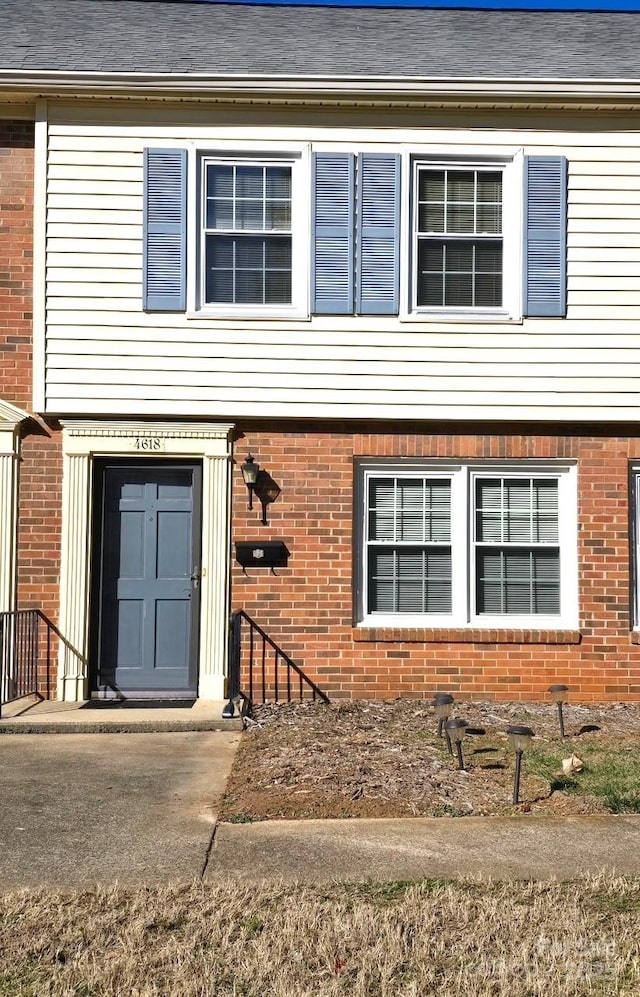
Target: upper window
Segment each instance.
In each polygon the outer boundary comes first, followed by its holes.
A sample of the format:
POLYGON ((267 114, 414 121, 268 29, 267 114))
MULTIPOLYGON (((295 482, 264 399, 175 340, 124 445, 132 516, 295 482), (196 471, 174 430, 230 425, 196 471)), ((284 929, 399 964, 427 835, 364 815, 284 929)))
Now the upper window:
POLYGON ((503 255, 502 228, 502 173, 489 170, 435 169, 420 165, 417 170, 416 226, 417 248, 417 305, 431 307, 501 307, 503 255))
POLYGON ((197 279, 189 278, 191 308, 204 314, 255 317, 305 317, 309 310, 309 180, 306 157, 302 152, 283 155, 261 151, 239 155, 231 153, 201 154, 198 158, 199 225, 191 241, 192 258, 197 264, 197 279))
POLYGON ((204 226, 204 303, 218 305, 292 305, 292 169, 290 165, 240 164, 220 162, 207 162, 205 167, 204 226))
POLYGON ((362 550, 359 585, 360 618, 368 623, 415 626, 421 616, 425 625, 530 626, 574 626, 576 622, 576 540, 574 475, 571 468, 527 467, 492 468, 435 466, 405 469, 376 465, 362 467, 362 550))
POLYGON ((443 165, 417 160, 413 165, 412 218, 412 285, 409 297, 409 312, 414 313, 436 312, 440 314, 470 313, 518 317, 521 313, 520 281, 515 277, 520 267, 521 212, 512 190, 517 169, 514 163, 477 165, 459 163, 443 165))

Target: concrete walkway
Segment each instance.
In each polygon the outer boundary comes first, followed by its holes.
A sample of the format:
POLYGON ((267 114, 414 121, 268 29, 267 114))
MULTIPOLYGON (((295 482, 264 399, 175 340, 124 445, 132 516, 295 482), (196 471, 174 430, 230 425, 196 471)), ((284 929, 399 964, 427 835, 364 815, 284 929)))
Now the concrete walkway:
POLYGON ((216 811, 241 734, 233 732, 184 731, 179 733, 91 734, 5 734, 0 737, 0 891, 26 887, 85 888, 97 883, 131 885, 203 878, 209 882, 280 880, 310 882, 341 880, 446 878, 470 875, 498 879, 570 879, 583 873, 610 869, 620 874, 640 875, 640 816, 608 817, 546 817, 272 821, 249 824, 218 824, 216 811))
POLYGON ((208 880, 224 879, 232 872, 234 879, 250 882, 272 879, 309 882, 443 878, 470 876, 497 879, 571 879, 587 872, 595 873, 605 868, 626 875, 640 875, 640 816, 552 817, 363 819, 292 821, 273 821, 242 825, 220 824, 205 874, 208 880))
POLYGON ((85 888, 97 882, 130 885, 200 877, 205 866, 215 826, 217 803, 223 791, 241 734, 216 732, 186 732, 182 733, 7 735, 0 737, 0 890, 46 885, 66 889, 85 888))

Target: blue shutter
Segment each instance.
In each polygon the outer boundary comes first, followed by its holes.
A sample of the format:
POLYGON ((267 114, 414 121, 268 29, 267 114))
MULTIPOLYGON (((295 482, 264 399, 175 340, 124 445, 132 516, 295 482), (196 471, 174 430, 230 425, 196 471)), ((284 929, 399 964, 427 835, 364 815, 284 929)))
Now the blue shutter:
POLYGON ((359 155, 358 172, 357 310, 360 314, 397 314, 399 310, 399 260, 401 159, 399 155, 364 153, 359 155))
POLYGON ((531 156, 525 158, 524 295, 524 314, 531 317, 566 316, 567 162, 566 157, 531 156))
POLYGON ((354 282, 354 214, 355 210, 354 167, 354 157, 351 153, 315 153, 314 158, 312 240, 312 310, 319 314, 353 314, 354 282))
POLYGON ((150 311, 184 311, 186 307, 186 231, 187 155, 184 149, 145 148, 144 152, 143 283, 143 309, 150 311))

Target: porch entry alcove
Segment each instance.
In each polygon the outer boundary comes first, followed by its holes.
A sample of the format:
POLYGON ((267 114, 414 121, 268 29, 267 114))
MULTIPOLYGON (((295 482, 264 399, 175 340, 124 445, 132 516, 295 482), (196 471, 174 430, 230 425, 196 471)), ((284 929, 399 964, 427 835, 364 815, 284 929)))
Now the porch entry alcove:
POLYGON ((82 658, 61 647, 58 674, 58 698, 71 703, 86 700, 92 691, 133 697, 223 699, 227 657, 227 646, 231 424, 139 421, 63 420, 63 507, 60 626, 63 634, 82 658))

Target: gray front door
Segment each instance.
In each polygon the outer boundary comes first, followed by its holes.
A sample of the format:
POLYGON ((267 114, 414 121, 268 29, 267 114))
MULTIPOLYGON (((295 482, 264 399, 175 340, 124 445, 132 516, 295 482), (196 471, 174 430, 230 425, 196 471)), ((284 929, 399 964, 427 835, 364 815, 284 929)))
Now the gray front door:
POLYGON ((100 566, 97 689, 105 693, 144 696, 188 697, 197 694, 197 671, 196 667, 200 545, 199 520, 200 469, 190 465, 160 465, 153 463, 105 465, 102 470, 100 566))

